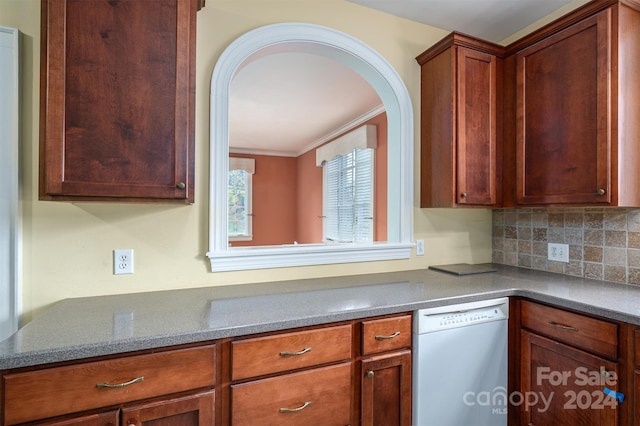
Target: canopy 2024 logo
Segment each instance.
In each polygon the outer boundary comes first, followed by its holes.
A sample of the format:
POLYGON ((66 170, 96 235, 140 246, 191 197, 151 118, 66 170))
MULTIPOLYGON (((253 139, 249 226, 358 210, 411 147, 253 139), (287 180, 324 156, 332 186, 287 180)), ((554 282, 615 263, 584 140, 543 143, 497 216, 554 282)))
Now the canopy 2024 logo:
POLYGON ((566 390, 561 396, 554 391, 546 392, 539 391, 513 392, 508 395, 503 387, 497 387, 493 391, 473 392, 466 392, 463 396, 464 404, 470 406, 477 405, 491 407, 494 414, 506 414, 507 401, 510 405, 517 407, 523 405, 526 411, 535 409, 539 412, 546 412, 555 398, 560 397, 564 399, 563 408, 568 410, 583 409, 603 409, 607 407, 614 409, 624 400, 624 395, 611 389, 617 385, 618 378, 616 371, 608 371, 602 366, 599 371, 594 371, 584 367, 579 367, 572 371, 553 371, 548 367, 537 367, 536 372, 536 386, 550 385, 550 388, 572 386, 573 389, 566 390), (589 390, 585 389, 575 390, 582 387, 601 387, 602 389, 589 390))

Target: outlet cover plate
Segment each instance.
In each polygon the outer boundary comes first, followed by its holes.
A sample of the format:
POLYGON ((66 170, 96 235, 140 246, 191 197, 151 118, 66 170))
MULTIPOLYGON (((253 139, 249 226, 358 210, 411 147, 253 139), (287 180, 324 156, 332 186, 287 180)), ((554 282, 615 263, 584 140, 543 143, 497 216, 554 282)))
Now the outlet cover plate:
POLYGON ((569 263, 569 245, 560 243, 548 243, 548 260, 569 263))
POLYGON ((115 249, 113 252, 113 261, 114 275, 127 274, 134 274, 133 261, 133 249, 115 249))

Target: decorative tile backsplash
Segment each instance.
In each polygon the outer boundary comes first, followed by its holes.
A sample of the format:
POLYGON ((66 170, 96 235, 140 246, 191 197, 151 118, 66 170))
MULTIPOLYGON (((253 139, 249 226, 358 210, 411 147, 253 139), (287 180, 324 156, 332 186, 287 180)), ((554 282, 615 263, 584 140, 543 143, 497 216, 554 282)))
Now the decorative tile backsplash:
POLYGON ((640 209, 610 208, 532 208, 528 209, 493 209, 493 262, 497 263, 594 279, 640 285, 640 209), (547 260, 547 243, 564 243, 569 245, 569 263, 547 260))

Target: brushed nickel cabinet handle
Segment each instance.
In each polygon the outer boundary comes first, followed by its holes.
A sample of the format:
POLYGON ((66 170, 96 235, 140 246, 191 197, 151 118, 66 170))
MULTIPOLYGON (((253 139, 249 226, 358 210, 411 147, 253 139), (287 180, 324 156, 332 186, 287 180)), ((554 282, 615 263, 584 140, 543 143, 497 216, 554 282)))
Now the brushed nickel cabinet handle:
POLYGON ((282 357, 300 356, 311 351, 311 347, 307 347, 309 348, 305 348, 302 350, 297 352, 293 352, 283 351, 278 354, 282 357))
POLYGON ((387 336, 381 335, 376 335, 375 338, 377 340, 383 340, 392 339, 399 336, 401 334, 400 331, 397 331, 392 334, 387 336))
POLYGON ((143 378, 145 377, 141 376, 128 381, 123 383, 114 384, 104 383, 100 383, 96 384, 96 388, 121 388, 137 383, 141 382, 145 379, 143 378))
POLYGON ((372 379, 375 375, 374 371, 369 370, 371 371, 367 371, 366 376, 366 378, 371 379, 372 379))
POLYGON ((596 194, 600 196, 605 195, 606 191, 604 189, 600 188, 598 190, 597 188, 596 194))
POLYGON ((294 408, 289 408, 283 407, 285 408, 280 408, 279 411, 281 413, 293 413, 301 411, 311 405, 311 401, 305 401, 300 407, 294 408))
POLYGON ((468 197, 468 194, 466 192, 462 192, 464 193, 461 193, 461 198, 463 198, 463 199, 468 197))
POLYGON ((570 331, 577 332, 579 331, 578 328, 564 324, 555 322, 556 321, 548 321, 549 324, 553 326, 561 329, 570 331))
POLYGON ((184 182, 180 182, 175 186, 179 189, 185 189, 186 187, 186 186, 184 182))

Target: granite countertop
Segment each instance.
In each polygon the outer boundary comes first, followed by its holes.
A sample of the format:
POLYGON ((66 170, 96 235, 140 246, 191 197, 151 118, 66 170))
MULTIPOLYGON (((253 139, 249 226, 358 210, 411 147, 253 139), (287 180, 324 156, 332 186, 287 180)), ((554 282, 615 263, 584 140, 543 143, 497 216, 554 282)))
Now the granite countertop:
POLYGON ((0 343, 0 370, 52 363, 257 333, 409 311, 418 309, 506 296, 520 296, 611 319, 640 325, 640 287, 585 279, 493 264, 497 272, 462 276, 426 270, 277 282, 68 299, 58 302, 12 336, 0 343))

